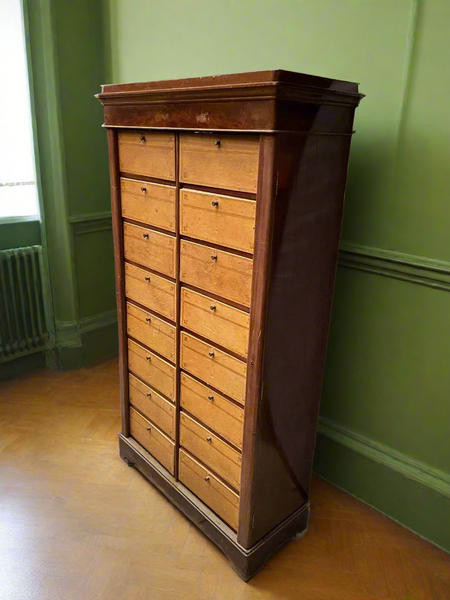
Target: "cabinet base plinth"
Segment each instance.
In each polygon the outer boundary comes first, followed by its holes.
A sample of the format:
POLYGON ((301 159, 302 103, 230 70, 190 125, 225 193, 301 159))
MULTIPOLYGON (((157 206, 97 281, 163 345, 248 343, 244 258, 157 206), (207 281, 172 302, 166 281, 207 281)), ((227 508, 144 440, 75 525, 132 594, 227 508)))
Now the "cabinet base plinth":
POLYGON ((290 540, 304 534, 307 531, 310 507, 306 504, 269 533, 251 548, 246 549, 237 543, 236 533, 230 528, 202 502, 183 485, 178 481, 132 438, 127 438, 120 433, 119 438, 120 456, 128 466, 133 466, 143 475, 162 493, 212 541, 216 544, 229 560, 231 568, 237 573, 242 580, 247 581, 257 573, 271 556, 283 545, 290 540))

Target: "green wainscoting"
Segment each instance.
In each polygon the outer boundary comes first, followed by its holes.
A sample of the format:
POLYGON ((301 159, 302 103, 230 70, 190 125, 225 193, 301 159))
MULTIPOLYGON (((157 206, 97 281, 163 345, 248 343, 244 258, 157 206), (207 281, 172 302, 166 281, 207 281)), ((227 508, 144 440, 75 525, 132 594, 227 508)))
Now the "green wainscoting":
POLYGON ((447 164, 450 153, 450 120, 447 113, 450 88, 449 3, 432 0, 297 0, 254 0, 223 2, 212 0, 157 2, 153 0, 105 0, 104 23, 105 52, 109 81, 125 82, 218 74, 252 70, 280 68, 358 81, 367 96, 357 110, 348 184, 342 246, 333 311, 315 463, 316 472, 450 551, 450 532, 444 525, 450 522, 450 440, 448 435, 450 375, 448 364, 450 334, 450 245, 448 239, 450 173, 447 164))

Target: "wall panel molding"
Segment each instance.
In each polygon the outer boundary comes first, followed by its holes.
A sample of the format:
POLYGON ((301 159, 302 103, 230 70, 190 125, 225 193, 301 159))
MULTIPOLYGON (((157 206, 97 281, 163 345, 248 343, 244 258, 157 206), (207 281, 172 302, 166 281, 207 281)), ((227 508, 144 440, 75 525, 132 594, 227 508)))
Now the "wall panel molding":
POLYGON ((111 211, 103 211, 94 213, 74 215, 69 217, 69 222, 75 235, 79 235, 112 229, 112 222, 111 211))
POLYGON ((450 291, 450 262, 383 249, 345 242, 340 243, 339 266, 367 272, 441 290, 450 291))
POLYGON ((411 480, 415 481, 440 494, 450 498, 450 475, 442 471, 395 450, 388 446, 373 440, 359 433, 350 430, 336 423, 321 416, 319 420, 318 433, 360 454, 401 474, 411 480))

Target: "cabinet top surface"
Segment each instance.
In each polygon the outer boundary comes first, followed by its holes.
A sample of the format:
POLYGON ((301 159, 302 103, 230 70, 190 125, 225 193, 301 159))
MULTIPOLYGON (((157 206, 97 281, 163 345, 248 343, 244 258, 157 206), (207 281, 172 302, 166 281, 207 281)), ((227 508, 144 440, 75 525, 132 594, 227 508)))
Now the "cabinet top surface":
POLYGON ((314 90, 331 93, 337 96, 343 96, 353 97, 356 105, 362 96, 358 91, 358 84, 351 82, 282 70, 268 70, 262 71, 190 78, 157 81, 102 85, 102 92, 96 96, 101 100, 126 95, 155 95, 159 94, 170 95, 182 92, 186 93, 193 92, 215 93, 232 89, 244 96, 253 94, 258 89, 264 88, 266 94, 276 96, 277 91, 286 90, 296 91, 299 93, 314 90))

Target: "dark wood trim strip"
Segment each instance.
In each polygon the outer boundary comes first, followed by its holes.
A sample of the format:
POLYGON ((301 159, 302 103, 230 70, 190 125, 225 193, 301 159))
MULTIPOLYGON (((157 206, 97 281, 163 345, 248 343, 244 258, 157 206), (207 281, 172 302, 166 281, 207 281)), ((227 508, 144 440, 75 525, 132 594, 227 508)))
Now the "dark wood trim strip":
POLYGON ((135 300, 130 298, 126 297, 126 303, 129 303, 146 312, 154 316, 172 326, 175 326, 175 322, 166 317, 162 315, 156 311, 141 304, 135 300))
POLYGON ((155 355, 155 356, 175 367, 176 366, 175 362, 172 361, 151 347, 134 337, 128 334, 127 336, 128 338, 129 339, 150 352, 155 355))
POLYGON ((246 364, 248 359, 244 357, 222 345, 212 341, 211 339, 207 338, 188 328, 181 326, 181 330, 187 333, 209 345, 212 346, 246 364))
POLYGON ((264 336, 270 272, 270 251, 272 242, 274 211, 277 189, 277 175, 275 167, 275 158, 277 138, 267 135, 262 135, 260 141, 259 171, 258 182, 258 195, 255 230, 255 244, 250 319, 247 380, 245 408, 241 486, 241 495, 239 519, 238 541, 244 547, 250 547, 252 543, 252 529, 254 500, 253 477, 256 460, 256 436, 259 407, 263 390, 262 374, 263 370, 264 336))
MULTIPOLYGON (((153 130, 158 131, 170 131, 194 133, 223 133, 246 134, 279 134, 300 135, 307 136, 311 135, 318 136, 340 136, 344 137, 353 135, 356 131, 348 132, 330 132, 310 130, 306 131, 301 131, 277 129, 230 129, 212 128, 204 129, 184 127, 169 127, 139 126, 116 125, 103 123, 102 126, 105 129, 144 129, 149 131, 153 130)), ((135 180, 135 175, 127 177, 135 180)), ((145 180, 151 182, 151 178, 145 180)))
MULTIPOLYGON (((206 429, 211 432, 222 441, 229 446, 234 450, 241 454, 242 454, 242 450, 220 434, 219 432, 203 422, 199 417, 193 414, 181 406, 180 412, 181 412, 189 416, 191 419, 200 424, 206 429)), ((229 486, 233 489, 239 494, 239 491, 235 488, 231 484, 226 482, 228 486, 229 486)), ((199 458, 195 458, 200 462, 203 461, 199 458)), ((185 449, 188 453, 189 453, 189 450, 185 449)), ((222 477, 219 475, 220 479, 222 477)), ((243 408, 242 406, 239 408, 243 408)))
POLYGON ((302 508, 287 519, 251 548, 247 550, 238 543, 235 532, 229 527, 212 511, 183 485, 178 481, 132 438, 119 435, 120 456, 129 466, 133 466, 161 492, 214 543, 228 558, 234 571, 246 582, 261 569, 269 558, 283 545, 289 540, 306 532, 309 518, 309 504, 305 504, 302 508))
POLYGON ((146 229, 174 237, 176 236, 176 232, 174 231, 168 230, 152 225, 143 222, 128 218, 123 218, 123 222, 130 223, 130 224, 142 227, 146 229))
POLYGON ((175 401, 169 398, 162 392, 144 380, 143 380, 141 376, 131 370, 129 370, 129 374, 131 374, 143 384, 148 387, 153 391, 158 394, 170 403, 170 404, 175 405, 175 401))
POLYGON ((244 258, 253 259, 253 254, 244 252, 236 249, 225 246, 219 245, 219 244, 198 239, 183 235, 181 235, 180 238, 186 241, 195 243, 202 246, 215 249, 239 256, 244 258))
POLYGON ((256 194, 254 193, 240 191, 236 191, 228 189, 220 188, 209 186, 198 185, 189 183, 185 183, 181 182, 179 188, 189 190, 203 192, 244 199, 256 201, 256 194))
POLYGON ((235 302, 214 293, 208 290, 197 287, 182 281, 181 280, 182 287, 200 293, 218 301, 225 303, 232 307, 236 308, 244 312, 250 313, 249 307, 235 302))
POLYGON ((232 398, 222 391, 215 387, 207 383, 198 377, 187 370, 181 369, 181 371, 196 381, 209 389, 213 392, 218 394, 222 396, 226 399, 242 409, 244 408, 244 405, 232 398))
POLYGON ((124 269, 124 244, 122 226, 118 148, 117 141, 117 131, 108 129, 107 133, 108 143, 112 213, 112 225, 114 245, 114 253, 117 309, 119 348, 119 362, 122 432, 123 436, 129 436, 130 429, 129 420, 128 362, 126 320, 125 278, 124 269))
MULTIPOLYGON (((133 174, 126 172, 120 171, 120 177, 137 181, 144 181, 149 183, 153 183, 157 184, 164 185, 174 188, 176 186, 176 182, 173 180, 168 180, 142 175, 133 174)), ((131 129, 147 129, 149 128, 141 127, 138 128, 134 127, 131 129)), ((120 126, 119 129, 124 129, 124 127, 120 126)))
POLYGON ((180 137, 177 132, 175 135, 175 175, 176 183, 175 206, 176 263, 175 267, 176 283, 176 381, 175 404, 176 408, 175 423, 175 457, 174 470, 175 478, 178 482, 179 460, 180 436, 180 397, 181 377, 180 354, 180 334, 181 304, 180 258, 180 193, 179 170, 180 142, 180 137))
POLYGON ((125 262, 132 265, 142 269, 169 281, 172 283, 176 283, 176 279, 169 276, 163 273, 157 271, 141 264, 135 262, 128 259, 126 259, 125 262))

